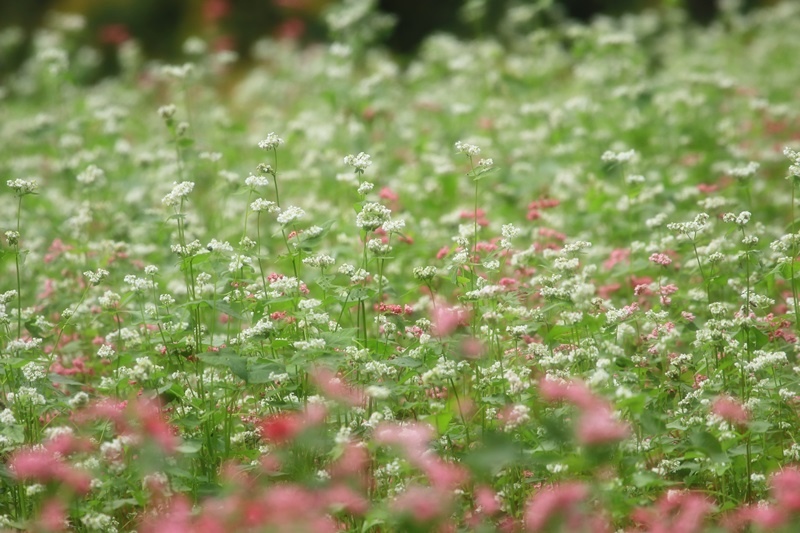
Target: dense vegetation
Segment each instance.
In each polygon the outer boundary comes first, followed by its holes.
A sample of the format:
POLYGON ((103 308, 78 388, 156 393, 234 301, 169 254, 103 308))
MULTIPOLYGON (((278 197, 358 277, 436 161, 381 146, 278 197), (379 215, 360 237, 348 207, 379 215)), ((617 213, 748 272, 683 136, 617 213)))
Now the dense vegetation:
MULTIPOLYGON (((261 41, 253 51, 259 62, 230 88, 229 57, 191 39, 185 65, 144 63, 133 41, 120 46, 121 75, 86 88, 97 56, 71 34, 80 21, 62 16, 36 35, 34 55, 0 90, 0 172, 3 176, 0 261, 0 528, 39 531, 628 531, 794 531, 800 521, 798 314, 798 233, 795 191, 800 174, 798 92, 800 6, 789 3, 745 16, 729 11, 704 32, 689 28, 678 11, 535 30, 533 7, 510 10, 502 24, 504 42, 433 36, 405 69, 369 43, 381 18, 353 11, 328 20, 340 40, 331 46, 298 50, 286 43, 261 41)), ((0 36, 3 47, 15 39, 9 30, 0 36)))

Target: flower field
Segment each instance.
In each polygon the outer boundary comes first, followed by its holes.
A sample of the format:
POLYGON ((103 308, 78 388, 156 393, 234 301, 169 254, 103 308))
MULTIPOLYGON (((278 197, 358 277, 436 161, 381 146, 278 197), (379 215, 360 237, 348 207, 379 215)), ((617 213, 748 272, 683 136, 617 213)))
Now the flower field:
MULTIPOLYGON (((525 2, 508 11, 496 37, 467 41, 437 34, 406 64, 369 43, 385 22, 368 13, 330 20, 337 42, 302 49, 285 42, 260 41, 247 69, 192 38, 179 65, 146 61, 133 41, 119 46, 120 74, 90 84, 99 56, 81 41, 79 19, 58 16, 36 33, 30 59, 0 86, 0 467, 0 530, 108 532, 352 531, 657 532, 797 531, 800 526, 799 210, 800 97, 800 5, 787 2, 745 15, 729 9, 710 28, 694 28, 678 10, 576 23, 540 24, 547 10, 525 2)), ((18 32, 0 32, 0 55, 18 44, 18 32)))

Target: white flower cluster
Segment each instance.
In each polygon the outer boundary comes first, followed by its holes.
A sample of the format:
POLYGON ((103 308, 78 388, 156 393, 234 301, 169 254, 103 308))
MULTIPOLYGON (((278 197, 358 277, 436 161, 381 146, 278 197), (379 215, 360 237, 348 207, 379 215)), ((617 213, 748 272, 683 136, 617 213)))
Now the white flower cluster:
POLYGON ((733 177, 741 179, 748 178, 754 176, 760 167, 760 163, 752 161, 743 166, 736 167, 729 169, 728 173, 733 177))
POLYGON ((36 180, 28 180, 17 179, 13 180, 7 180, 7 186, 13 189, 16 195, 19 196, 35 193, 38 188, 38 184, 36 180))
POLYGON ((84 171, 80 173, 76 176, 76 180, 80 183, 86 185, 97 183, 102 183, 105 178, 105 172, 97 166, 92 164, 87 167, 84 171))
POLYGON ((184 181, 180 183, 174 182, 172 191, 162 198, 162 204, 171 207, 177 206, 185 198, 191 193, 195 185, 195 182, 184 181))
POLYGON ((284 140, 276 135, 273 131, 267 135, 266 138, 258 142, 258 147, 264 150, 276 150, 279 146, 284 144, 284 140))
POLYGON ((748 211, 742 211, 738 216, 733 213, 727 213, 723 215, 723 221, 729 223, 734 223, 741 227, 745 226, 751 219, 751 213, 748 211))
POLYGON ((305 216, 305 211, 299 207, 293 206, 289 206, 281 213, 277 217, 278 222, 283 225, 287 225, 295 222, 305 216))
POLYGON ((787 147, 782 151, 786 157, 790 159, 791 163, 789 170, 789 176, 792 177, 793 176, 800 177, 800 152, 787 147))
POLYGON ((269 185, 269 181, 267 177, 258 175, 250 174, 245 180, 245 184, 249 187, 253 188, 261 186, 265 186, 269 185))
POLYGON ((707 228, 707 223, 710 217, 707 213, 699 213, 692 222, 674 223, 667 224, 668 229, 691 238, 695 238, 696 234, 701 232, 707 228))
POLYGON ((246 255, 234 254, 231 258, 228 267, 228 271, 232 273, 239 272, 245 265, 249 266, 252 265, 252 258, 246 255))
POLYGON ((316 268, 323 268, 331 266, 334 264, 335 260, 333 257, 324 253, 318 253, 308 257, 303 258, 302 261, 303 264, 316 268))
POLYGON ((272 213, 279 212, 280 208, 274 202, 266 200, 262 198, 258 198, 250 204, 250 209, 255 212, 259 212, 266 211, 272 213))
POLYGON ((21 370, 22 370, 23 375, 27 381, 32 382, 43 380, 46 376, 45 367, 42 365, 35 362, 31 362, 24 365, 21 370))
POLYGON ((110 516, 103 513, 95 512, 89 512, 81 518, 81 522, 85 525, 88 530, 93 531, 99 531, 105 533, 117 533, 117 523, 115 519, 110 516))
POLYGON ((92 285, 96 285, 110 274, 106 269, 99 268, 97 271, 87 271, 82 274, 89 280, 92 285))
POLYGON ((632 149, 631 150, 620 152, 615 152, 608 150, 602 154, 601 159, 603 162, 612 163, 621 163, 630 162, 634 161, 637 157, 637 152, 632 149))
POLYGON ((354 167, 355 171, 358 173, 362 173, 372 164, 370 156, 363 152, 361 152, 357 155, 349 155, 344 158, 344 164, 354 167))
POLYGON ((476 145, 471 144, 460 141, 455 142, 455 148, 457 153, 464 154, 470 156, 475 156, 480 154, 480 148, 476 145))
POLYGON ((380 227, 385 223, 389 221, 391 216, 391 210, 379 203, 375 202, 366 202, 363 206, 361 211, 357 214, 356 221, 356 226, 367 231, 373 231, 380 227))
POLYGON ((415 267, 413 270, 413 276, 417 279, 421 281, 429 281, 433 279, 436 275, 437 271, 436 267, 432 266, 427 266, 423 267, 415 267))
POLYGON ((238 344, 255 337, 267 337, 274 329, 274 325, 272 321, 267 318, 261 318, 255 325, 240 332, 237 337, 238 344))
POLYGON ((44 396, 38 392, 35 388, 22 386, 15 392, 10 392, 6 394, 6 399, 9 405, 21 405, 25 406, 36 405, 45 405, 46 401, 44 396))
POLYGON ((786 353, 781 351, 769 352, 761 350, 756 350, 753 354, 754 356, 750 362, 744 364, 744 370, 751 372, 756 372, 766 367, 778 365, 787 363, 786 353))

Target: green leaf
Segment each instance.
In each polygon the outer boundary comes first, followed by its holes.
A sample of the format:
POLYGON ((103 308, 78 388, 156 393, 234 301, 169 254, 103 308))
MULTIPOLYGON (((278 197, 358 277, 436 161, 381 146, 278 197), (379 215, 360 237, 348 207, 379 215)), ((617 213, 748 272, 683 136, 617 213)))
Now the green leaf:
POLYGON ((771 426, 770 422, 763 420, 755 420, 757 421, 750 422, 748 426, 751 432, 755 434, 761 434, 765 433, 770 430, 771 426))
POLYGON ((196 453, 200 451, 202 447, 201 443, 197 441, 185 441, 175 448, 179 452, 185 454, 192 454, 196 453))
POLYGON ((709 432, 704 430, 695 430, 690 433, 689 437, 692 444, 698 449, 715 462, 726 462, 728 458, 727 454, 723 451, 720 443, 716 437, 709 432))
POLYGON ((208 364, 216 366, 225 366, 229 368, 233 374, 247 382, 248 377, 247 366, 247 360, 241 356, 226 354, 221 351, 216 353, 214 352, 198 354, 198 358, 208 364))
POLYGON ((409 357, 400 357, 395 359, 391 359, 390 362, 392 365, 405 368, 415 368, 420 366, 423 364, 420 361, 409 357))
POLYGON ((444 434, 446 431, 449 424, 453 417, 453 413, 449 411, 445 411, 434 415, 429 415, 422 418, 422 420, 429 422, 430 424, 434 426, 439 434, 444 434))

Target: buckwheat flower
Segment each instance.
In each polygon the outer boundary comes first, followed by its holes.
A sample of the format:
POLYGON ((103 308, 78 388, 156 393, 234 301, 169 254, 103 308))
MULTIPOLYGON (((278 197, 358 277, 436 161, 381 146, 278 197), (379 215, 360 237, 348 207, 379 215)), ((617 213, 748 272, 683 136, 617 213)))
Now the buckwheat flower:
POLYGON ((159 299, 160 303, 166 307, 168 307, 175 304, 176 300, 169 294, 160 294, 159 299))
POLYGON ((395 220, 390 220, 382 224, 382 229, 388 233, 400 233, 405 227, 405 220, 401 219, 397 219, 395 220))
POLYGON ((385 387, 374 385, 372 385, 367 387, 365 391, 368 396, 377 399, 387 399, 390 395, 390 390, 385 387))
POLYGON ((105 533, 117 533, 117 523, 115 519, 110 516, 103 513, 95 512, 89 512, 81 518, 81 521, 88 530, 95 531, 99 531, 105 533))
POLYGON ((7 186, 13 189, 16 196, 22 196, 30 194, 35 194, 38 188, 38 184, 36 180, 28 180, 17 179, 13 180, 7 180, 7 186))
POLYGON ((787 179, 793 177, 800 177, 800 152, 793 150, 786 146, 783 151, 784 155, 789 158, 792 164, 789 168, 789 176, 787 176, 787 179))
POLYGON ((413 276, 418 280, 423 282, 432 280, 436 275, 437 271, 436 267, 432 266, 427 266, 425 267, 415 267, 413 270, 413 276))
POLYGON ((248 256, 238 254, 234 254, 231 258, 231 260, 228 266, 228 271, 234 273, 239 272, 245 265, 249 266, 252 265, 252 258, 248 256))
POLYGON ((492 167, 494 163, 493 164, 493 159, 489 158, 485 159, 480 159, 478 162, 478 166, 481 167, 492 167))
POLYGON ((282 212, 277 216, 277 221, 283 225, 287 225, 295 222, 301 218, 305 216, 305 211, 299 207, 293 206, 289 206, 282 212))
POLYGON ((378 239, 373 239, 367 242, 367 247, 369 251, 376 255, 381 256, 385 255, 391 252, 393 248, 390 245, 382 243, 382 241, 378 239))
POLYGON ((748 178, 754 176, 760 167, 760 163, 752 161, 743 166, 737 167, 732 168, 728 170, 728 174, 734 178, 743 179, 748 178))
POLYGON ((10 409, 6 408, 0 411, 0 424, 7 425, 5 426, 17 424, 17 421, 13 413, 10 409))
POLYGON ((355 173, 364 173, 367 168, 372 164, 370 156, 363 152, 361 152, 357 155, 349 155, 343 158, 344 164, 354 167, 355 173))
POLYGON ((741 243, 749 247, 753 247, 757 245, 759 241, 758 237, 754 235, 748 235, 744 237, 743 237, 741 243))
POLYGON ((258 147, 264 150, 275 150, 280 146, 284 144, 284 140, 276 135, 273 131, 267 135, 266 138, 258 142, 258 147))
POLYGON ((390 221, 391 212, 388 208, 377 202, 369 202, 364 204, 361 211, 357 214, 356 221, 356 226, 367 231, 373 231, 380 227, 386 222, 390 221))
POLYGON ((464 154, 470 156, 474 156, 479 155, 481 150, 478 146, 460 141, 455 142, 455 148, 457 153, 464 154))
POLYGON ((578 512, 578 504, 589 496, 589 489, 587 485, 577 482, 571 482, 545 487, 534 493, 527 501, 523 520, 526 531, 532 533, 543 531, 554 516, 558 514, 562 515, 567 523, 582 524, 581 516, 578 512))
POLYGON ((20 232, 13 230, 9 230, 4 233, 5 237, 9 246, 16 246, 19 244, 20 236, 20 232))
POLYGON ((174 182, 172 191, 162 199, 162 204, 163 204, 169 207, 177 206, 181 201, 183 199, 187 197, 189 193, 191 193, 195 184, 194 182, 185 181, 180 183, 174 182))
POLYGON ((46 377, 45 368, 41 365, 35 362, 29 362, 21 368, 23 375, 27 381, 32 382, 42 380, 46 377))
POLYGON ((666 254, 660 253, 654 253, 649 257, 649 261, 662 266, 666 266, 671 265, 672 261, 666 254))
POLYGON ((250 204, 250 209, 255 212, 267 211, 271 213, 280 210, 275 202, 269 201, 262 198, 258 198, 250 204))
POLYGON ((183 79, 187 77, 194 69, 194 65, 191 63, 186 63, 182 65, 165 65, 161 67, 161 72, 164 76, 173 78, 178 79, 183 79))
POLYGON ((97 352, 97 356, 101 359, 115 359, 116 354, 115 350, 111 346, 107 344, 102 344, 97 352))
POLYGON ((309 266, 316 268, 323 268, 331 266, 335 263, 335 259, 329 255, 323 253, 319 253, 302 259, 302 263, 309 266))
POLYGON ((96 285, 98 284, 109 275, 109 272, 104 269, 100 268, 95 271, 87 271, 82 274, 89 280, 92 285, 96 285))
MULTIPOLYGON (((141 293, 150 291, 158 285, 151 279, 143 278, 133 275, 126 275, 123 281, 127 284, 130 291, 141 293)), ((109 302, 108 306, 112 306, 120 301, 118 296, 112 300, 114 294, 109 291, 104 297, 111 301, 109 302)), ((107 306, 106 305, 101 302, 101 305, 107 306)))
POLYGON ((80 183, 86 185, 97 183, 102 183, 105 178, 105 172, 97 166, 92 164, 87 167, 84 171, 80 173, 76 176, 76 180, 80 183))
POLYGON ((501 417, 504 423, 504 427, 503 428, 505 432, 510 432, 530 421, 530 408, 525 405, 518 404, 505 411, 501 417))
POLYGON ((601 159, 603 162, 612 163, 619 163, 630 162, 636 159, 637 155, 636 150, 630 150, 622 152, 615 152, 608 150, 602 154, 601 159))
POLYGON ((729 423, 735 425, 743 425, 747 423, 749 419, 748 413, 744 406, 739 402, 732 398, 727 396, 720 396, 714 401, 711 412, 720 417, 729 423))
POLYGON ((0 305, 2 305, 6 304, 12 300, 17 296, 17 291, 15 290, 10 290, 3 293, 0 293, 0 305))
POLYGON ((178 108, 173 104, 167 104, 169 105, 160 106, 157 111, 160 117, 165 120, 168 120, 173 118, 178 108))
POLYGON ((269 186, 269 180, 266 176, 256 175, 250 174, 245 180, 245 184, 249 187, 253 188, 263 186, 269 186))
POLYGON ((374 189, 374 184, 370 182, 361 182, 358 188, 357 191, 359 195, 364 196, 370 191, 374 189))

